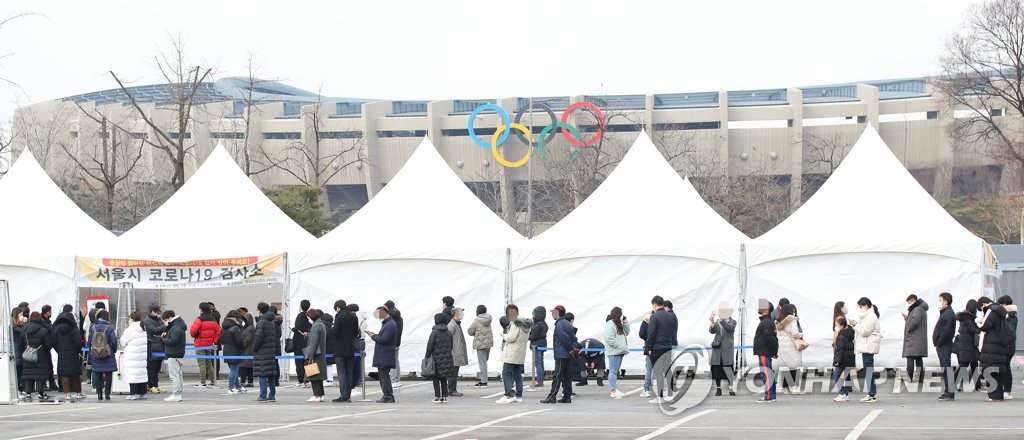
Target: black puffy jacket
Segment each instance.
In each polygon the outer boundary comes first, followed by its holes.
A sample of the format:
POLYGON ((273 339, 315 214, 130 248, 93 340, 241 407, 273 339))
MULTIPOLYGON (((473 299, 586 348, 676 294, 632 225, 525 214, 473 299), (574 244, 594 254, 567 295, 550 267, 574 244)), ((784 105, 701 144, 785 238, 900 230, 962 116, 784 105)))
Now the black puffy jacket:
POLYGON ((58 355, 57 366, 57 374, 61 376, 68 376, 81 375, 82 369, 81 349, 83 345, 82 335, 72 313, 62 313, 57 318, 54 324, 54 331, 51 337, 51 345, 58 355))
POLYGON ((37 362, 32 363, 28 362, 23 362, 22 378, 28 380, 44 380, 49 378, 50 372, 50 368, 52 365, 50 341, 51 342, 50 331, 45 327, 41 321, 29 321, 23 325, 23 330, 29 346, 39 349, 37 362))
POLYGON ((431 357, 434 364, 435 373, 433 377, 442 378, 448 378, 455 377, 456 373, 452 351, 453 345, 453 337, 446 324, 438 324, 433 327, 428 340, 425 357, 431 357))
POLYGON ((978 361, 980 356, 977 339, 979 333, 979 329, 975 321, 977 315, 964 311, 957 313, 957 319, 960 323, 958 336, 959 342, 958 362, 961 364, 969 363, 978 361))
POLYGON ((260 316, 256 323, 256 331, 253 344, 253 374, 255 377, 274 376, 278 375, 277 362, 275 358, 280 346, 275 325, 275 314, 271 312, 267 312, 260 316))
POLYGON ((848 326, 840 331, 836 340, 836 347, 834 351, 833 367, 842 368, 855 367, 856 363, 855 346, 854 338, 855 333, 852 327, 848 326))
POLYGON ((938 321, 933 329, 932 342, 935 347, 940 347, 951 346, 956 332, 956 319, 955 314, 949 306, 940 311, 938 321))
POLYGON ((984 334, 980 351, 980 361, 983 366, 990 365, 999 365, 1004 364, 1007 358, 1006 348, 1005 321, 1007 316, 1007 312, 1001 305, 995 304, 991 304, 988 308, 987 315, 980 329, 984 334))
POLYGON ((774 320, 769 313, 760 317, 760 322, 756 329, 753 344, 753 350, 754 354, 760 356, 777 357, 778 353, 778 339, 774 320))
MULTIPOLYGON (((219 341, 218 343, 223 346, 223 356, 242 356, 244 353, 244 349, 241 326, 235 321, 230 318, 226 318, 223 322, 219 341)), ((224 363, 231 364, 239 364, 243 361, 240 359, 226 359, 224 363)))
POLYGON ((153 353, 164 353, 164 348, 161 335, 167 331, 168 325, 158 316, 154 316, 149 314, 144 317, 143 323, 147 334, 148 349, 151 359, 164 359, 161 357, 153 357, 153 353))

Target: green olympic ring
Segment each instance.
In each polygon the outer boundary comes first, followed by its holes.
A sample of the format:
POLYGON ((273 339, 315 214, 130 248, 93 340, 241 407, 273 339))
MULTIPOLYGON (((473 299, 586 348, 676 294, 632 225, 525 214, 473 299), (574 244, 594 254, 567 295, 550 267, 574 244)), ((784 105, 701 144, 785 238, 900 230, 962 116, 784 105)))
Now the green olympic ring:
POLYGON ((537 149, 539 154, 546 162, 553 163, 559 166, 564 166, 576 160, 580 153, 580 148, 575 148, 570 155, 569 158, 563 161, 556 161, 550 158, 544 150, 544 138, 553 128, 558 127, 569 131, 577 141, 581 141, 581 136, 577 129, 571 125, 564 122, 558 122, 545 126, 538 136, 538 144, 537 149))

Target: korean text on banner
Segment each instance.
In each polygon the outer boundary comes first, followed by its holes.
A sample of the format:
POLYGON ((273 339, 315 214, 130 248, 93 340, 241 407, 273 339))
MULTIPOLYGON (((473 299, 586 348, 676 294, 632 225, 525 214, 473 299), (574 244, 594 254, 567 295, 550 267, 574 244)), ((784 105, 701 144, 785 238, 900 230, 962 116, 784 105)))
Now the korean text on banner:
POLYGON ((179 262, 166 262, 111 258, 76 257, 76 279, 80 286, 109 286, 116 283, 129 282, 140 288, 198 288, 278 282, 283 282, 285 276, 284 254, 241 257, 179 262))

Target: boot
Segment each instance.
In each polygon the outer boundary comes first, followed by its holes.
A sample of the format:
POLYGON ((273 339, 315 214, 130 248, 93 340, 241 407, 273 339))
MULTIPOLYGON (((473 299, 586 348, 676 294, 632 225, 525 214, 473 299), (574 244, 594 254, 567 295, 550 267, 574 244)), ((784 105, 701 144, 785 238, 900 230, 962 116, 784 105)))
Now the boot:
POLYGON ((540 403, 547 404, 553 404, 557 402, 556 395, 554 394, 549 394, 546 399, 540 401, 540 403))

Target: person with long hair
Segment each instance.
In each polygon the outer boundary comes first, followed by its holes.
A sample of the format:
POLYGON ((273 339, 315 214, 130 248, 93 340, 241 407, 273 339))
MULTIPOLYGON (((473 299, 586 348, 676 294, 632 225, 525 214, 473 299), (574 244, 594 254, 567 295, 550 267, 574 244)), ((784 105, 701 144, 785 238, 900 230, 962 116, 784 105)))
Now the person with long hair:
POLYGON ((36 391, 40 400, 44 400, 50 398, 45 393, 45 385, 50 373, 51 355, 51 341, 50 332, 43 322, 43 318, 41 312, 31 312, 28 322, 23 325, 23 338, 27 348, 36 349, 37 359, 33 362, 23 359, 22 377, 25 382, 26 392, 30 397, 36 391))
POLYGON ((71 305, 64 305, 63 310, 54 321, 54 331, 52 337, 52 346, 57 353, 57 374, 61 382, 65 401, 72 402, 83 398, 82 392, 81 379, 82 374, 81 349, 83 345, 81 332, 74 316, 71 305))
POLYGON ((23 360, 22 355, 26 348, 24 332, 24 320, 21 308, 15 307, 11 312, 11 322, 16 364, 16 380, 20 398, 24 398, 28 396, 25 390, 23 375, 23 360))
POLYGON ((838 395, 832 399, 833 402, 842 403, 849 401, 849 394, 852 388, 850 385, 850 371, 856 367, 855 346, 855 333, 844 316, 838 316, 835 321, 836 328, 838 328, 834 352, 833 365, 833 380, 838 391, 838 395))
POLYGON ((861 354, 863 364, 865 371, 865 387, 868 391, 868 395, 861 399, 861 402, 870 403, 877 403, 877 391, 874 376, 874 356, 879 353, 881 339, 880 314, 877 307, 865 296, 856 301, 859 308, 859 319, 850 321, 855 333, 855 352, 861 354))
POLYGON ((129 316, 129 323, 122 333, 120 340, 120 363, 124 376, 130 387, 130 393, 125 400, 144 400, 148 387, 148 381, 149 377, 147 369, 148 361, 148 340, 145 330, 142 325, 142 314, 137 311, 132 311, 129 316))
POLYGON ((305 380, 311 384, 313 395, 307 402, 315 402, 320 403, 324 402, 324 398, 325 392, 323 383, 327 376, 326 359, 327 348, 326 338, 327 332, 326 325, 321 321, 322 313, 319 309, 312 309, 307 311, 306 315, 311 323, 309 331, 307 335, 307 344, 303 352, 306 364, 315 363, 318 367, 318 373, 313 375, 306 376, 305 380))
POLYGON ((609 360, 609 377, 610 397, 614 399, 620 399, 626 395, 618 389, 617 381, 623 358, 629 351, 627 339, 630 330, 627 318, 623 314, 621 307, 613 307, 605 324, 604 336, 604 340, 606 348, 606 355, 609 360))
POLYGON ((976 377, 976 374, 980 356, 979 347, 980 333, 977 321, 978 302, 974 299, 970 299, 966 302, 965 309, 957 313, 956 317, 959 325, 957 340, 959 350, 957 354, 958 366, 955 373, 959 391, 964 391, 963 381, 967 380, 974 385, 973 391, 981 390, 980 378, 976 377), (962 376, 965 370, 969 372, 969 377, 962 376))
POLYGON ((802 353, 796 346, 798 340, 803 338, 803 334, 797 318, 794 313, 795 307, 791 304, 787 304, 776 309, 777 313, 775 323, 779 347, 776 365, 776 377, 780 377, 783 390, 788 394, 801 394, 799 381, 802 367, 802 353))
POLYGON ((219 345, 223 347, 223 353, 226 358, 225 361, 229 368, 228 385, 228 394, 234 395, 244 393, 239 380, 239 370, 242 359, 232 359, 243 355, 245 349, 242 336, 242 332, 240 316, 238 310, 230 310, 222 323, 222 328, 219 341, 219 345))
POLYGON ((732 382, 735 351, 735 338, 734 333, 738 323, 732 317, 733 311, 729 304, 724 302, 719 305, 718 313, 713 313, 709 319, 710 323, 709 332, 715 335, 711 344, 712 349, 710 361, 712 378, 715 382, 716 389, 715 396, 722 396, 721 381, 726 379, 730 396, 735 396, 736 392, 732 388, 732 382))

